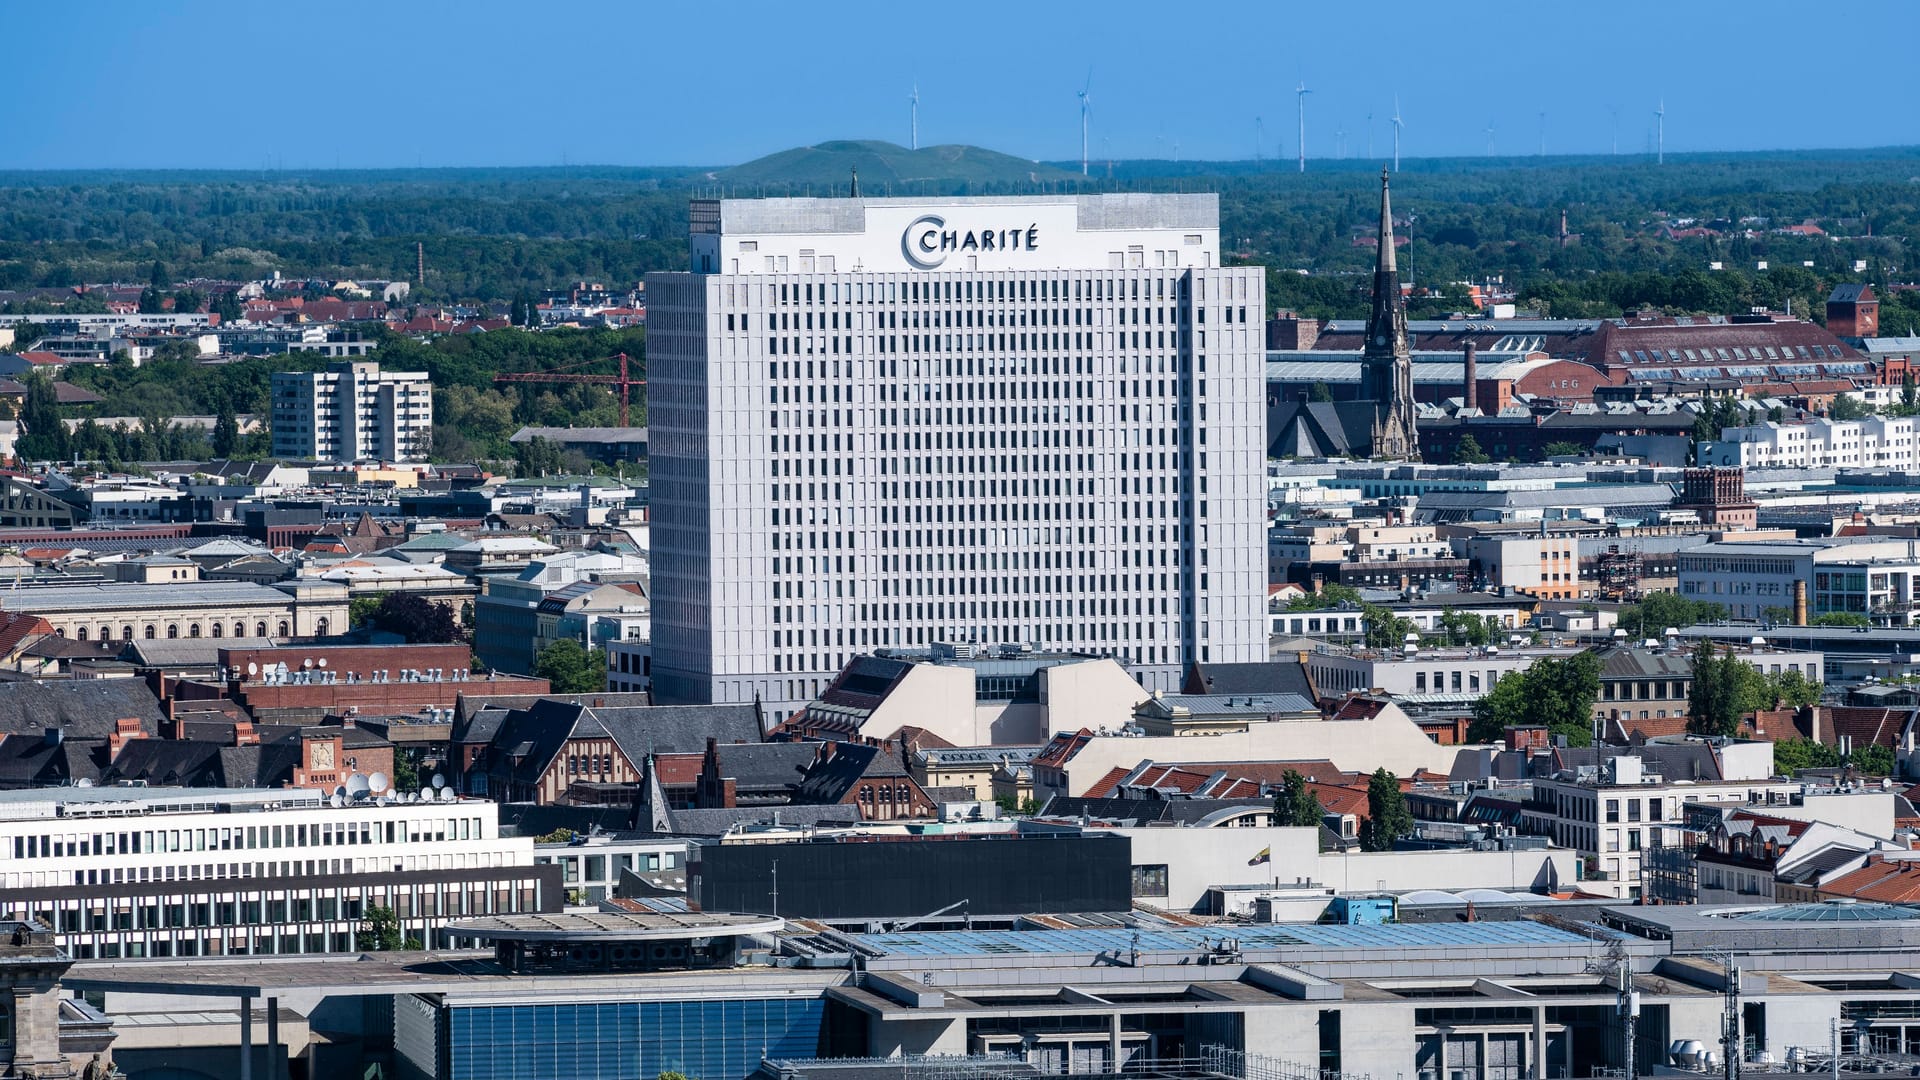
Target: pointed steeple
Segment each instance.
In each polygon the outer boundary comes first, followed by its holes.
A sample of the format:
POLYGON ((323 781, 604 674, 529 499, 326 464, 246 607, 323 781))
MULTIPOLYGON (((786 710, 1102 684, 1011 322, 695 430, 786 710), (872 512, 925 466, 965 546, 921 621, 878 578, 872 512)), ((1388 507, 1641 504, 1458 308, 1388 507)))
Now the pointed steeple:
POLYGON ((1383 167, 1381 178, 1382 189, 1379 234, 1380 241, 1377 256, 1376 273, 1382 272, 1397 273, 1397 268, 1393 230, 1389 188, 1389 171, 1383 167))
POLYGON ((1407 460, 1418 458, 1410 344, 1404 300, 1398 278, 1388 173, 1384 167, 1381 176, 1380 224, 1371 310, 1362 355, 1361 398, 1375 404, 1371 456, 1407 460))
POLYGON ((857 166, 852 166, 851 173, 850 198, 857 199, 861 197, 857 168, 857 166))

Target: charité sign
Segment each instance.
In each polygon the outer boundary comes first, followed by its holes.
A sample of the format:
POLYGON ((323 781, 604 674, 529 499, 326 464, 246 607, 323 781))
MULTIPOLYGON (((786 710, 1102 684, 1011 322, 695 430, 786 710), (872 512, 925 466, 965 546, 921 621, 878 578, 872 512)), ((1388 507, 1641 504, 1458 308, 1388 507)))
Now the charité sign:
POLYGON ((907 262, 918 269, 929 270, 939 268, 952 253, 1037 250, 1040 230, 1037 223, 1007 228, 969 229, 949 228, 944 218, 936 214, 924 214, 909 223, 901 235, 901 250, 907 262))

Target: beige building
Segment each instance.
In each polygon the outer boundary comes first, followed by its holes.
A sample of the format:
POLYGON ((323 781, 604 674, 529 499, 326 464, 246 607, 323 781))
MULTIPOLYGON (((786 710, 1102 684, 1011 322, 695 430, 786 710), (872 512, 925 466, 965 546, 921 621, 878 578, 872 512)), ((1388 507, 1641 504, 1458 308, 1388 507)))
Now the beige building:
POLYGON ((348 629, 348 587, 330 582, 285 582, 270 586, 226 580, 169 583, 121 582, 96 584, 21 587, 0 597, 0 607, 9 613, 35 615, 45 620, 56 634, 78 640, 143 640, 181 638, 292 638, 325 636, 348 629))
POLYGON ((1579 569, 1578 538, 1567 536, 1489 536, 1471 538, 1465 545, 1467 556, 1475 561, 1480 575, 1489 589, 1509 588, 1544 599, 1577 599, 1582 596, 1579 569))
MULTIPOLYGON (((1025 765, 1042 747, 1035 746, 960 747, 923 748, 913 754, 908 765, 910 775, 924 788, 968 788, 976 799, 987 802, 1000 796, 995 787, 995 777, 1003 770, 1025 765)), ((1031 795, 1031 772, 1027 770, 1027 798, 1031 795)))

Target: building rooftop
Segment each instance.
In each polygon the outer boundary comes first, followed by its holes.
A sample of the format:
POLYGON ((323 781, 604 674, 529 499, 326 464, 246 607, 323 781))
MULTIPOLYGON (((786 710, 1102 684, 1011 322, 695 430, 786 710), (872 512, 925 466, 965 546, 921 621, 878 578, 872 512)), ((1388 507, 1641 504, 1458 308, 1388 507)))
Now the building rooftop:
POLYGON ((447 925, 450 932, 485 940, 556 941, 636 941, 681 939, 699 937, 777 933, 785 927, 784 919, 761 915, 689 912, 680 913, 592 912, 507 915, 455 921, 447 925))

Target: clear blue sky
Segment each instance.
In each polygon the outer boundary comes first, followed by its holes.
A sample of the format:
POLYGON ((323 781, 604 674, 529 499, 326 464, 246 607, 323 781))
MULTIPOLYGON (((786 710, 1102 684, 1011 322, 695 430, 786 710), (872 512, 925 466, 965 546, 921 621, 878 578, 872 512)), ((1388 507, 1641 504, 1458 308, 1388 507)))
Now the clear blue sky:
POLYGON ((1655 106, 1665 97, 1669 151, 1876 146, 1920 143, 1904 57, 1920 39, 1920 2, 1885 0, 1822 6, 1764 0, 1556 1, 1535 4, 1099 2, 969 0, 960 4, 635 0, 617 3, 361 2, 310 4, 107 0, 89 3, 6 3, 0 17, 9 47, 8 91, 0 97, 0 168, 125 167, 348 167, 603 164, 731 164, 779 149, 837 138, 907 140, 909 88, 919 82, 921 143, 968 142, 1040 159, 1079 157, 1078 91, 1092 68, 1093 156, 1215 158, 1253 157, 1257 117, 1264 117, 1266 156, 1296 154, 1296 83, 1308 82, 1308 156, 1333 157, 1343 127, 1349 156, 1365 155, 1370 111, 1375 156, 1388 153, 1394 94, 1400 95, 1406 156, 1483 154, 1490 123, 1499 154, 1535 153, 1544 112, 1548 152, 1607 152, 1616 123, 1622 153, 1649 147, 1655 106))

